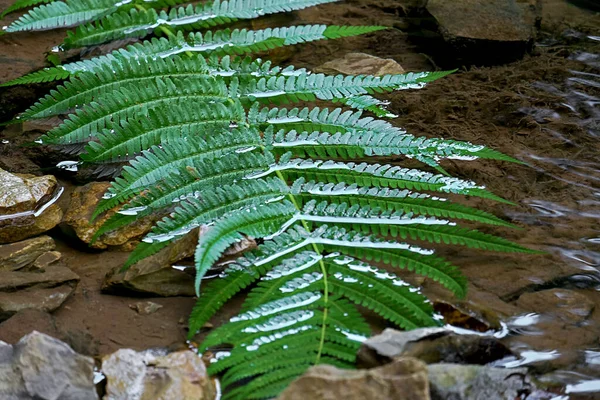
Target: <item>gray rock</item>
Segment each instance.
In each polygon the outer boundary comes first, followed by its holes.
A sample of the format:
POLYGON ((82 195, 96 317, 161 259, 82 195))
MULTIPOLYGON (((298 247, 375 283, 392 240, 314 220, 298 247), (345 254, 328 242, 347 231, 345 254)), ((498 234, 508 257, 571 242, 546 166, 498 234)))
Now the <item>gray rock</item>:
POLYGON ((44 253, 54 250, 55 246, 54 240, 48 236, 40 236, 38 237, 29 239, 10 244, 0 245, 0 271, 10 271, 22 269, 31 265, 44 253))
POLYGON ((361 364, 370 367, 385 363, 397 357, 414 357, 429 364, 442 362, 468 364, 486 364, 514 354, 510 350, 496 339, 489 336, 456 334, 449 330, 442 328, 425 328, 406 332, 387 329, 381 334, 368 339, 363 343, 359 352, 359 357, 361 364))
POLYGON ((0 271, 0 321, 8 318, 21 310, 32 308, 43 311, 50 312, 58 308, 74 290, 79 280, 79 276, 66 267, 56 265, 52 265, 42 272, 0 271))
POLYGON ((102 371, 107 378, 106 394, 102 399, 107 400, 142 400, 146 399, 161 400, 186 399, 203 400, 212 400, 215 396, 215 386, 207 374, 205 366, 200 356, 191 351, 186 350, 167 354, 163 354, 151 351, 137 352, 130 349, 122 349, 102 359, 102 371))
POLYGON ((8 400, 28 400, 32 399, 47 400, 88 400, 98 399, 95 387, 93 383, 93 373, 94 363, 93 359, 78 354, 65 343, 44 334, 35 331, 23 337, 15 346, 0 343, 0 398, 8 400))
POLYGON ((305 374, 291 383, 278 398, 278 400, 305 400, 309 399, 330 400, 362 400, 366 399, 373 400, 407 399, 414 400, 430 400, 427 378, 427 370, 425 364, 415 358, 400 358, 384 366, 367 370, 346 370, 327 365, 319 365, 311 367, 305 374))
POLYGON ((522 396, 535 391, 535 385, 528 379, 526 368, 507 369, 473 365, 443 364, 433 364, 428 366, 431 400, 512 400, 523 398, 522 396))

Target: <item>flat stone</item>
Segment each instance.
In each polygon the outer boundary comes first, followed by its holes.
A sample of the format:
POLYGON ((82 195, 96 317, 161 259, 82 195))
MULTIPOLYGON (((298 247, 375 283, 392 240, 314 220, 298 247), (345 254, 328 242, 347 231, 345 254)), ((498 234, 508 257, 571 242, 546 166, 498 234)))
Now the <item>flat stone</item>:
POLYGON ((302 376, 291 383, 277 399, 282 400, 305 400, 309 399, 330 400, 362 400, 366 399, 373 400, 405 399, 418 400, 426 400, 430 399, 427 378, 427 370, 425 364, 415 358, 400 358, 389 364, 368 370, 347 370, 328 365, 319 365, 311 367, 302 376))
POLYGON ((433 16, 445 41, 450 44, 460 57, 476 59, 478 54, 482 62, 490 56, 500 62, 504 59, 508 60, 521 58, 534 38, 539 16, 535 0, 458 0, 450 2, 445 0, 429 0, 426 6, 427 11, 433 16), (493 54, 502 49, 506 54, 493 54))
POLYGON ((123 246, 129 242, 138 240, 150 230, 158 216, 150 216, 138 219, 131 224, 100 236, 92 245, 90 243, 93 237, 103 224, 107 220, 116 213, 117 208, 108 211, 99 216, 90 224, 90 220, 100 200, 110 185, 108 182, 93 182, 77 188, 73 191, 68 209, 61 224, 61 228, 68 233, 72 233, 78 238, 93 248, 101 249, 105 249, 111 246, 123 246))
POLYGON ((428 371, 431 396, 431 400, 491 400, 513 400, 518 399, 535 390, 535 385, 531 383, 527 375, 527 369, 519 368, 507 369, 473 365, 443 364, 432 364, 427 367, 428 371))
POLYGON ((201 357, 189 350, 180 351, 164 355, 155 353, 151 351, 139 352, 129 349, 122 349, 102 359, 102 371, 105 375, 107 380, 105 400, 142 400, 146 399, 161 400, 183 399, 206 400, 211 400, 215 398, 215 387, 208 375, 201 357))
POLYGON ((391 74, 404 74, 405 72, 401 65, 391 59, 384 59, 363 53, 348 53, 342 58, 327 62, 316 68, 315 71, 323 73, 332 74, 358 75, 360 74, 380 76, 391 74))
POLYGON ((194 230, 182 238, 173 242, 155 254, 140 261, 132 266, 125 272, 121 272, 121 266, 117 266, 107 273, 101 290, 111 293, 133 292, 163 296, 195 296, 193 276, 177 269, 172 268, 172 264, 182 259, 193 255, 198 242, 198 231, 194 230))
POLYGON ((392 329, 387 329, 381 334, 370 338, 363 342, 358 354, 361 364, 369 367, 380 365, 400 356, 417 358, 428 364, 437 363, 486 364, 513 355, 510 350, 493 337, 477 335, 458 335, 449 330, 442 328, 424 328, 405 332, 392 329))
POLYGON ((61 259, 62 255, 59 251, 47 251, 38 257, 34 262, 31 267, 32 270, 38 270, 43 271, 49 266, 57 262, 61 259))
POLYGON ((68 268, 60 266, 50 266, 45 272, 0 271, 0 320, 5 320, 21 310, 32 308, 48 312, 54 311, 63 303, 74 290, 80 278, 68 268))
POLYGON ((40 237, 33 238, 10 244, 0 245, 0 271, 9 271, 18 270, 33 264, 41 255, 54 249, 55 245, 54 240, 48 236, 38 236, 40 237))
POLYGON ((47 335, 35 331, 23 337, 15 346, 1 345, 0 354, 2 361, 0 365, 0 398, 14 400, 38 399, 43 400, 79 400, 86 399, 92 400, 99 399, 93 382, 94 362, 92 358, 79 355, 66 344, 47 335))
POLYGON ((572 323, 579 323, 587 319, 595 308, 594 303, 585 295, 572 290, 556 288, 554 289, 544 290, 530 293, 526 293, 520 296, 516 303, 517 305, 525 310, 557 317, 565 322, 572 323))

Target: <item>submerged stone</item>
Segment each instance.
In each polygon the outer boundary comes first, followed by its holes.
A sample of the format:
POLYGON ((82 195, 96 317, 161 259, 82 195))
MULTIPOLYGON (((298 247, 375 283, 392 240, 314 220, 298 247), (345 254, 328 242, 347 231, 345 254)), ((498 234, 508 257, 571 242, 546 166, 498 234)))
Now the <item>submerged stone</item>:
POLYGON ((348 53, 342 58, 327 62, 316 68, 316 72, 331 74, 360 75, 358 74, 381 76, 388 74, 403 74, 405 72, 401 65, 391 59, 385 59, 362 53, 348 53))
POLYGON ((449 47, 449 52, 456 58, 480 64, 489 63, 493 64, 512 61, 522 58, 526 51, 532 46, 538 21, 538 10, 535 0, 516 1, 512 0, 459 0, 455 1, 439 0, 429 0, 426 6, 427 11, 431 14, 437 23, 441 35, 449 47))

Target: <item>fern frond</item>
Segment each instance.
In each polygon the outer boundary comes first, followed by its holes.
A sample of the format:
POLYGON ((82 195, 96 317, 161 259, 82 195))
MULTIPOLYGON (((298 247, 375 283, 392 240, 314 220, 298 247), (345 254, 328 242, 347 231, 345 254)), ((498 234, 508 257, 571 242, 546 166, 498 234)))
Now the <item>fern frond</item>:
MULTIPOLYGON (((186 127, 176 133, 184 133, 182 138, 170 138, 169 132, 164 132, 164 145, 155 145, 143 153, 144 157, 137 157, 131 161, 129 166, 124 167, 122 175, 114 181, 107 191, 106 198, 101 200, 92 218, 116 206, 138 194, 144 189, 163 179, 167 172, 179 171, 194 160, 205 158, 212 158, 235 152, 242 153, 247 152, 260 145, 260 140, 257 130, 233 130, 234 135, 218 133, 207 135, 206 139, 191 134, 199 135, 199 132, 186 127)), ((98 154, 104 154, 104 149, 114 149, 118 144, 111 146, 103 147, 90 143, 90 149, 85 157, 93 160, 104 159, 99 157, 98 154), (95 147, 96 153, 91 149, 95 147)), ((128 144, 129 154, 135 154, 140 148, 128 144)), ((198 127, 198 121, 193 127, 198 127)))
POLYGON ((65 27, 71 27, 92 20, 97 19, 116 10, 121 5, 113 0, 77 0, 68 2, 59 1, 55 1, 36 7, 9 25, 6 29, 7 32, 12 32, 36 30, 44 30, 65 27))
POLYGON ((333 2, 338 0, 287 0, 283 1, 263 0, 234 0, 226 1, 216 0, 212 3, 202 4, 195 7, 191 5, 185 7, 173 8, 168 13, 164 11, 158 12, 153 9, 145 10, 133 9, 112 14, 105 17, 96 23, 79 26, 75 32, 69 36, 68 41, 69 46, 88 46, 98 44, 117 39, 143 37, 157 28, 183 29, 188 30, 207 28, 241 19, 251 19, 270 14, 301 9, 315 5, 333 2))
MULTIPOLYGON (((218 187, 230 184, 263 167, 272 160, 268 155, 249 153, 227 154, 215 159, 195 159, 176 173, 170 175, 168 180, 163 178, 156 184, 148 187, 142 192, 129 201, 126 207, 122 209, 107 220, 96 235, 128 225, 130 217, 140 217, 159 212, 165 209, 169 209, 179 202, 189 198, 200 197, 204 190, 213 190, 218 187)), ((185 234, 188 232, 180 231, 176 236, 185 234)))
POLYGON ((97 132, 116 126, 119 120, 134 117, 140 118, 147 117, 151 109, 159 107, 170 101, 180 102, 189 101, 224 102, 227 98, 227 87, 223 81, 218 81, 208 76, 200 76, 192 79, 183 80, 167 79, 148 82, 143 88, 133 84, 123 86, 120 90, 102 98, 102 103, 93 102, 83 110, 78 110, 73 114, 62 125, 50 131, 41 138, 43 143, 68 145, 78 143, 85 143, 96 136, 97 132))
POLYGON ((253 208, 244 210, 239 210, 228 218, 218 221, 203 235, 201 235, 195 255, 196 273, 196 291, 199 296, 200 282, 205 273, 229 246, 235 242, 243 239, 242 233, 252 237, 265 237, 277 231, 281 225, 289 216, 295 212, 295 208, 290 202, 286 202, 279 204, 273 204, 268 207, 253 206, 253 208))
POLYGON ((215 193, 206 193, 199 199, 193 197, 185 199, 177 209, 169 216, 158 222, 135 250, 130 255, 123 267, 125 269, 142 259, 157 252, 183 233, 204 225, 209 225, 224 215, 234 212, 239 212, 252 205, 264 203, 270 203, 281 200, 287 188, 280 180, 271 180, 269 181, 257 181, 247 182, 225 188, 216 188, 215 193))
POLYGON ((70 72, 61 67, 54 67, 50 68, 46 68, 4 83, 0 84, 0 87, 5 87, 17 85, 21 85, 38 83, 49 82, 57 80, 62 80, 68 78, 71 74, 70 72))
POLYGON ((448 218, 462 219, 500 226, 514 227, 515 226, 493 215, 478 209, 468 207, 458 203, 454 203, 446 199, 422 193, 396 189, 360 187, 356 184, 348 185, 344 183, 337 184, 327 183, 306 182, 304 178, 300 178, 292 185, 292 192, 296 197, 301 207, 306 201, 324 199, 332 203, 346 203, 350 205, 370 206, 390 211, 397 211, 448 218))

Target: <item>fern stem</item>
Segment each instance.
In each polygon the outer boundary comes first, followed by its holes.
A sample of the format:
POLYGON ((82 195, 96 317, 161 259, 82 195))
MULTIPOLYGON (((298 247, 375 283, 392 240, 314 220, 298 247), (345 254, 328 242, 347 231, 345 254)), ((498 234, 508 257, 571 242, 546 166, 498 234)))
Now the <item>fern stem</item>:
MULTIPOLYGON (((159 28, 165 35, 169 37, 173 37, 176 36, 174 32, 170 29, 167 27, 163 26, 159 26, 159 28)), ((143 5, 137 4, 134 6, 140 11, 145 11, 147 10, 143 5)), ((191 57, 194 54, 190 51, 185 51, 185 54, 191 57)))
MULTIPOLYGON (((324 345, 325 340, 326 322, 328 315, 328 297, 329 291, 328 286, 327 269, 322 259, 318 261, 323 276, 324 296, 323 300, 325 305, 323 312, 322 325, 318 352, 315 360, 315 364, 319 363, 324 345)), ((294 195, 290 193, 287 196, 297 210, 301 211, 294 195)), ((307 232, 311 231, 306 221, 302 218, 301 222, 304 228, 307 232)), ((287 182, 284 177, 281 171, 276 171, 276 174, 281 181, 287 182)), ((316 254, 321 255, 321 253, 317 245, 313 242, 312 247, 316 254)))

